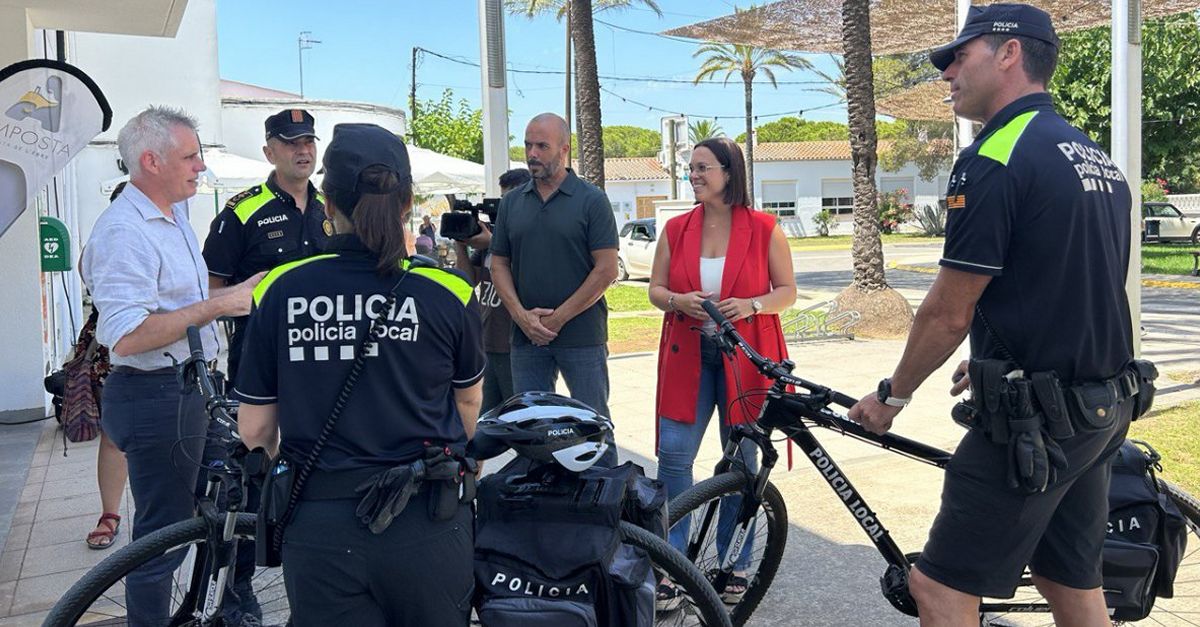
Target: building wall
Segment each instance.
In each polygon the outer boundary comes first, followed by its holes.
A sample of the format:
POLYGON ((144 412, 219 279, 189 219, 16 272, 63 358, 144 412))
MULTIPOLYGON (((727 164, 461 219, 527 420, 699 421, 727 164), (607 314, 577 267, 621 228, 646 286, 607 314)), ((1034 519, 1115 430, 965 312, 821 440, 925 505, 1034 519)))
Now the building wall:
MULTIPOLYGON (((669 196, 670 180, 656 180, 654 181, 606 181, 605 186, 605 192, 612 203, 618 229, 627 221, 636 218, 637 197, 642 196, 669 196)), ((687 196, 691 197, 690 186, 687 190, 687 196)))
MULTIPOLYGON (((790 236, 804 236, 817 234, 812 219, 821 209, 823 182, 844 181, 848 183, 851 178, 851 164, 849 160, 831 161, 806 161, 760 162, 755 164, 755 188, 756 206, 762 206, 763 184, 791 182, 795 185, 796 213, 794 218, 782 220, 790 236)), ((876 183, 884 192, 891 186, 901 185, 908 189, 915 206, 935 205, 944 191, 944 178, 949 176, 948 170, 931 181, 921 180, 914 165, 910 164, 896 172, 877 171, 876 183)), ((834 229, 834 233, 850 233, 852 228, 847 221, 834 229)))
POLYGON ((314 116, 315 129, 319 139, 317 144, 319 161, 324 143, 331 139, 334 125, 347 122, 374 123, 399 135, 407 133, 407 124, 404 112, 398 109, 361 103, 326 101, 276 100, 258 100, 235 98, 224 98, 221 105, 221 115, 225 146, 230 153, 252 159, 265 160, 262 150, 265 142, 264 123, 267 117, 287 108, 304 108, 314 116))

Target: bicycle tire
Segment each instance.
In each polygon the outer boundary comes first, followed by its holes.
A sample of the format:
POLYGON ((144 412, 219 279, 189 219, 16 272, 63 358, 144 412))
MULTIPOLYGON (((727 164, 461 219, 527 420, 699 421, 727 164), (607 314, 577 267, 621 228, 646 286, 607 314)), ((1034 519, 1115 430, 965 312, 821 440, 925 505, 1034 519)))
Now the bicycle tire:
MULTIPOLYGON (((1200 500, 1168 481, 1158 477, 1159 488, 1179 509, 1187 521, 1188 535, 1188 544, 1175 578, 1175 592, 1173 598, 1158 598, 1151 613, 1141 621, 1127 622, 1114 621, 1114 625, 1156 625, 1177 626, 1200 625, 1200 500)), ((1027 615, 1022 616, 999 614, 985 616, 982 623, 989 627, 1007 627, 1019 625, 1052 625, 1053 621, 1048 614, 1042 614, 1040 620, 1027 615)), ((1044 602, 1032 586, 1021 586, 1035 596, 1021 600, 1032 602, 1044 602)))
MULTIPOLYGON (((208 528, 204 518, 196 517, 165 527, 147 535, 118 550, 89 571, 68 589, 47 615, 42 627, 62 627, 93 622, 84 618, 91 613, 95 620, 107 626, 124 624, 123 607, 115 598, 117 594, 107 595, 119 586, 123 588, 123 578, 135 569, 153 559, 178 550, 187 550, 207 540, 208 528)), ((282 600, 283 606, 271 611, 287 616, 286 596, 282 588, 282 576, 278 569, 258 569, 257 575, 264 575, 265 587, 280 585, 268 602, 274 604, 282 600)), ((256 516, 243 513, 238 515, 235 527, 235 536, 242 540, 254 538, 256 516)))
MULTIPOLYGON (((755 544, 762 547, 761 555, 745 593, 739 601, 730 608, 731 622, 736 626, 744 625, 759 605, 770 587, 781 563, 786 545, 788 529, 787 509, 784 499, 774 484, 768 482, 764 490, 762 507, 756 525, 766 537, 754 539, 755 544)), ((669 507, 669 526, 674 527, 684 516, 710 504, 715 505, 723 497, 740 494, 746 487, 749 478, 743 473, 735 471, 721 474, 697 483, 671 500, 669 507)), ((704 550, 697 557, 697 566, 706 573, 712 570, 718 557, 714 544, 710 551, 704 550)), ((694 528, 689 534, 689 541, 698 530, 694 528)), ((715 538, 703 540, 709 546, 715 538)))
POLYGON ((731 619, 723 603, 702 572, 684 556, 663 539, 648 531, 622 520, 621 529, 623 541, 647 553, 659 579, 664 576, 674 583, 690 603, 688 610, 673 610, 667 613, 656 612, 655 625, 696 624, 673 620, 687 618, 687 614, 694 614, 704 627, 732 627, 731 619))

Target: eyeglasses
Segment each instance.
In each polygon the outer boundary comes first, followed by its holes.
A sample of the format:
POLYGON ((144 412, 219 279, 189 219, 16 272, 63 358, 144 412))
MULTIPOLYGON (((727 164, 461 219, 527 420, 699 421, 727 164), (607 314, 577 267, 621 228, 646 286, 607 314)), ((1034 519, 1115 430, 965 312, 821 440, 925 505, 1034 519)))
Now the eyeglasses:
POLYGON ((694 165, 689 165, 687 169, 690 174, 697 174, 704 175, 711 171, 722 170, 727 167, 723 165, 712 165, 701 163, 694 165))

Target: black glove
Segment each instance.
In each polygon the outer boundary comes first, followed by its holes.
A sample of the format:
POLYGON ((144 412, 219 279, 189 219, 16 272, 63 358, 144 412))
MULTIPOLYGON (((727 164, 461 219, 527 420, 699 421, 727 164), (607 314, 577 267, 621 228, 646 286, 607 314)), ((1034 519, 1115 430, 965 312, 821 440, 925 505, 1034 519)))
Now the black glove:
POLYGON ((402 512, 419 485, 418 474, 423 479, 424 471, 424 461, 418 461, 408 465, 394 467, 375 475, 362 483, 355 489, 356 493, 366 493, 356 508, 356 516, 376 535, 383 533, 390 525, 398 514, 402 512))
POLYGON ((1039 419, 1028 419, 1010 422, 1011 435, 1008 444, 1009 463, 1008 468, 1008 482, 1010 486, 1027 494, 1043 492, 1050 485, 1056 481, 1058 473, 1067 469, 1067 460, 1058 442, 1043 435, 1039 419))

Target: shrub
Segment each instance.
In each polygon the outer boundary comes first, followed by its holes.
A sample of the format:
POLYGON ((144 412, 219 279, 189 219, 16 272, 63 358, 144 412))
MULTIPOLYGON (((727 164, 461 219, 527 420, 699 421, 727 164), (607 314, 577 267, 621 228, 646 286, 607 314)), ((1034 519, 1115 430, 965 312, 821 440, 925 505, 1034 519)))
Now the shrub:
POLYGON ((915 218, 922 231, 923 235, 930 236, 942 236, 945 234, 946 218, 946 210, 941 202, 935 206, 927 205, 923 205, 920 210, 915 211, 915 218))
POLYGON ((827 209, 823 209, 813 216, 812 220, 817 229, 820 236, 828 236, 831 228, 837 223, 836 216, 827 209))
POLYGON ((1166 196, 1170 193, 1165 180, 1160 178, 1142 180, 1141 189, 1142 200, 1146 202, 1162 202, 1167 200, 1166 196))
POLYGON ((909 192, 905 189, 879 194, 878 199, 878 207, 881 233, 892 234, 902 224, 913 218, 913 209, 911 203, 905 202, 909 192))

